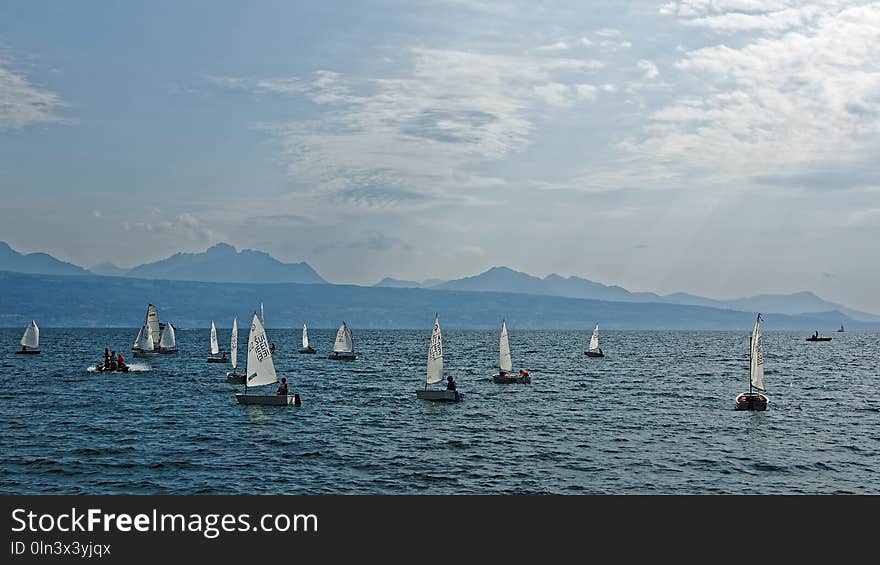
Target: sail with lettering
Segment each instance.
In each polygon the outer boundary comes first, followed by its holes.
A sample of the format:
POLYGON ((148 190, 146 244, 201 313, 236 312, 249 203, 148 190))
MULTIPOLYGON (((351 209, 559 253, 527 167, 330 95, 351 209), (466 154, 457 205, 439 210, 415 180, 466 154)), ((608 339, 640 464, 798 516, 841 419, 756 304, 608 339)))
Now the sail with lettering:
POLYGON ((269 342, 263 325, 258 317, 254 315, 248 339, 248 350, 246 370, 247 379, 245 383, 247 387, 263 386, 277 382, 277 377, 271 354, 269 350, 269 342))
POLYGON ((512 371, 512 361, 509 343, 508 333, 506 325, 506 321, 502 321, 502 326, 499 347, 499 368, 503 371, 509 372, 512 371))
POLYGON ((750 338, 749 349, 749 392, 738 395, 736 399, 736 410, 761 411, 766 411, 769 400, 763 393, 765 393, 763 341, 761 329, 762 315, 758 313, 755 324, 750 338))
POLYGON ((138 349, 139 349, 145 352, 152 352, 155 347, 154 342, 152 338, 152 334, 148 326, 144 325, 140 334, 141 338, 138 344, 138 349))
POLYGON ((428 353, 426 379, 426 383, 429 384, 440 382, 444 379, 443 370, 443 356, 442 335, 438 317, 435 317, 428 353))
POLYGON ((332 351, 328 357, 331 359, 353 360, 358 357, 354 352, 354 344, 352 332, 344 320, 337 332, 332 351))
POLYGON ((237 317, 235 317, 233 322, 231 338, 230 347, 231 362, 233 370, 233 372, 235 371, 237 364, 238 334, 237 317))
POLYGON ((157 309, 152 303, 148 305, 146 320, 147 325, 150 331, 150 336, 154 344, 161 342, 161 335, 160 324, 157 309))
POLYGON ((29 354, 39 354, 39 348, 40 330, 34 320, 32 320, 25 330, 20 341, 21 349, 16 353, 29 354))

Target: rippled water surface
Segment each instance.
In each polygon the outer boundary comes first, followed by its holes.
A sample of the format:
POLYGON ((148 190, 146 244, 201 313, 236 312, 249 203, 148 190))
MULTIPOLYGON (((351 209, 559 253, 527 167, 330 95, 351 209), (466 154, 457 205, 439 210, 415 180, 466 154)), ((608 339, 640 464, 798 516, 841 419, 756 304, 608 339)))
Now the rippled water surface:
MULTIPOLYGON (((490 378, 497 360, 498 332, 444 330, 445 363, 467 398, 460 404, 437 404, 416 399, 414 390, 423 386, 430 331, 354 331, 360 359, 351 363, 325 359, 336 330, 309 330, 318 355, 296 355, 301 330, 268 329, 270 339, 280 346, 274 357, 279 376, 286 376, 303 401, 302 407, 258 407, 237 405, 233 393, 241 388, 224 383, 229 365, 208 364, 208 330, 179 330, 180 354, 146 360, 140 372, 108 375, 88 372, 107 346, 129 356, 137 329, 78 330, 42 328, 40 356, 13 355, 23 329, 0 330, 0 442, 0 490, 5 493, 310 494, 335 493, 665 493, 880 493, 880 347, 877 333, 835 333, 829 343, 806 343, 800 333, 765 332, 765 368, 770 408, 765 414, 733 411, 734 397, 747 388, 749 332, 603 332, 604 360, 582 355, 590 332, 519 331, 509 328, 515 368, 530 368, 532 385, 495 385, 490 378)), ((228 328, 219 330, 221 344, 228 341, 228 328)), ((240 355, 246 345, 246 331, 241 332, 240 355)))

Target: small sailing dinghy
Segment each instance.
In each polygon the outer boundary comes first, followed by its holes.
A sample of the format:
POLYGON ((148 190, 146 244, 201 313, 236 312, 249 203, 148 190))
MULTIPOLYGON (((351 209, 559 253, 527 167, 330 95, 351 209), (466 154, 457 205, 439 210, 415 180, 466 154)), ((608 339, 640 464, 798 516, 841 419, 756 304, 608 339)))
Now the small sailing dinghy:
POLYGON ((238 373, 236 369, 237 365, 238 333, 237 318, 236 316, 233 322, 230 347, 230 353, 231 363, 233 370, 232 372, 227 372, 226 381, 233 384, 244 384, 247 376, 243 373, 238 373))
POLYGON ((759 312, 750 340, 749 392, 738 395, 736 399, 736 410, 742 410, 763 411, 767 410, 768 398, 761 392, 765 392, 764 375, 764 363, 761 328, 761 316, 759 312))
POLYGON ((428 354, 426 381, 425 388, 416 390, 417 398, 426 400, 452 402, 458 402, 463 400, 464 395, 456 390, 443 390, 429 389, 428 385, 444 381, 443 368, 443 359, 442 336, 438 317, 435 316, 435 320, 432 333, 428 354))
POLYGON ((519 375, 512 374, 512 360, 509 343, 506 321, 502 321, 502 326, 499 345, 499 374, 493 376, 494 382, 499 384, 510 383, 519 383, 528 384, 531 382, 530 377, 527 371, 521 370, 519 375))
POLYGON ((302 340, 302 347, 299 351, 299 353, 304 354, 312 354, 316 353, 316 350, 310 346, 306 323, 303 325, 302 340))
POLYGON ((332 352, 328 357, 329 359, 344 360, 356 360, 357 356, 354 352, 354 346, 352 333, 344 320, 338 330, 332 352))
POLYGON ((133 346, 133 357, 138 358, 153 357, 159 354, 155 349, 151 331, 146 324, 140 328, 140 330, 136 340, 133 346))
POLYGON ((599 346, 599 331, 598 324, 597 322, 593 332, 590 341, 588 350, 584 353, 589 357, 597 358, 604 357, 604 354, 599 346))
POLYGON ((159 345, 159 353, 164 354, 174 354, 178 353, 176 342, 176 332, 172 324, 170 322, 165 324, 161 334, 159 345))
POLYGON ((224 363, 228 362, 225 352, 221 356, 217 357, 220 352, 217 336, 217 332, 213 319, 211 325, 210 337, 211 355, 207 359, 207 363, 224 363))
POLYGON ((253 320, 248 339, 248 351, 246 369, 245 392, 235 394, 237 401, 241 404, 254 405, 285 406, 290 404, 301 405, 299 394, 249 394, 247 389, 277 383, 278 381, 265 330, 259 318, 254 314, 253 320))
POLYGON ((15 352, 17 354, 39 354, 39 328, 33 319, 27 327, 20 341, 21 349, 15 352))
POLYGON ((830 337, 820 337, 818 333, 818 331, 816 331, 813 335, 807 338, 806 339, 807 342, 823 342, 830 341, 833 339, 830 337))
POLYGON ((836 331, 840 333, 841 333, 845 332, 844 328, 845 327, 841 324, 840 328, 836 331))

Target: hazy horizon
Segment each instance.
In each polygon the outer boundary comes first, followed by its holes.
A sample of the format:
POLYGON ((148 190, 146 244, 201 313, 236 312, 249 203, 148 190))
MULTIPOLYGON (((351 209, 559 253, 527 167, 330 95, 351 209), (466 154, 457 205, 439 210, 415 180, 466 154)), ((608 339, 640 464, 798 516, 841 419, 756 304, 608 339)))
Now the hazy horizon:
POLYGON ((386 277, 408 280, 457 279, 500 265, 541 277, 554 273, 657 294, 684 292, 715 299, 806 291, 859 310, 880 313, 878 242, 880 238, 880 44, 880 2, 813 0, 704 0, 566 3, 439 0, 419 4, 387 0, 303 5, 264 1, 242 4, 227 2, 83 4, 36 1, 0 7, 0 238, 21 253, 42 252, 87 268, 109 261, 125 269, 182 252, 200 252, 219 242, 266 252, 285 262, 305 261, 331 283, 371 285, 386 277))

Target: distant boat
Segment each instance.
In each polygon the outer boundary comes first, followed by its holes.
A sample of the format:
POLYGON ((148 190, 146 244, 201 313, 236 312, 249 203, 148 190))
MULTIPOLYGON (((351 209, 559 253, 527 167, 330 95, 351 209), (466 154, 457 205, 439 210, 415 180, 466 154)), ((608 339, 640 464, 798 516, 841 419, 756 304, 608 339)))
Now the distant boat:
POLYGON ((761 316, 759 312, 750 340, 749 392, 740 394, 736 399, 736 410, 744 410, 765 411, 769 401, 767 397, 759 392, 765 392, 764 375, 764 363, 761 328, 761 316))
POLYGON ((178 353, 176 342, 176 332, 172 324, 170 322, 165 324, 161 334, 159 345, 159 353, 164 354, 174 354, 178 353))
POLYGON ((248 340, 248 354, 247 358, 245 388, 244 393, 236 393, 235 397, 240 404, 255 405, 284 406, 291 404, 301 405, 299 394, 249 394, 247 389, 273 384, 278 382, 272 356, 269 351, 269 344, 265 330, 259 318, 254 314, 248 340))
POLYGON ((818 331, 816 331, 813 335, 807 338, 806 337, 806 341, 811 342, 821 342, 830 341, 833 339, 830 337, 820 337, 818 333, 818 331))
POLYGON ((592 334, 588 350, 584 353, 589 357, 604 357, 604 354, 602 350, 599 346, 599 340, 598 342, 599 332, 599 326, 597 322, 592 334))
POLYGON ((842 324, 839 329, 838 328, 837 332, 845 332, 844 327, 842 324))
POLYGON ((20 342, 21 346, 20 350, 16 351, 17 354, 39 354, 39 328, 33 319, 30 324, 26 328, 20 342))
POLYGON ((329 359, 346 360, 354 360, 358 357, 354 352, 354 345, 352 333, 344 320, 338 330, 332 352, 328 357, 329 359))
POLYGON ((310 346, 307 328, 306 324, 303 324, 302 341, 302 347, 299 351, 299 353, 306 354, 313 354, 316 352, 315 349, 310 346))
POLYGON ((421 399, 437 401, 456 402, 463 400, 464 395, 456 390, 444 390, 428 389, 428 385, 444 381, 443 359, 442 336, 438 317, 435 316, 435 320, 432 333, 428 354, 426 381, 425 388, 416 390, 417 397, 421 399))
POLYGON ((230 346, 230 353, 231 363, 233 370, 232 372, 227 372, 227 382, 235 384, 244 384, 247 376, 243 373, 236 372, 237 362, 238 336, 237 316, 235 317, 233 322, 230 346))
POLYGON ((510 350, 506 321, 503 321, 501 331, 499 345, 499 366, 500 372, 493 377, 494 382, 499 384, 510 383, 519 383, 528 384, 531 382, 530 377, 527 371, 523 370, 517 375, 511 374, 512 370, 512 358, 510 350))
POLYGON ((207 358, 207 362, 212 363, 224 363, 229 362, 224 351, 221 357, 217 356, 220 352, 216 329, 213 319, 211 323, 210 339, 211 355, 207 358))
POLYGON ((152 338, 152 332, 146 324, 141 327, 136 340, 133 345, 133 357, 137 358, 148 357, 153 357, 159 354, 155 349, 155 345, 152 338))

